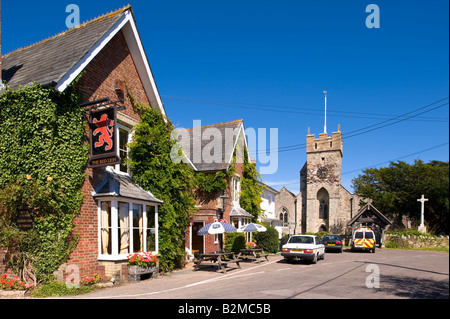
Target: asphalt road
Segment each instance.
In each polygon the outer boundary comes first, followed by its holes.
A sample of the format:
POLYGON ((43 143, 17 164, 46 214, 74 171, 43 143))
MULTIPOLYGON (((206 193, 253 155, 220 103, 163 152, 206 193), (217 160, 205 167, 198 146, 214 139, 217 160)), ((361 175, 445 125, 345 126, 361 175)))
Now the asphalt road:
POLYGON ((199 299, 219 300, 278 299, 449 299, 449 253, 423 251, 378 249, 375 254, 363 252, 326 253, 325 260, 321 260, 315 265, 304 262, 286 263, 281 256, 269 256, 269 260, 261 263, 241 262, 242 269, 231 266, 225 275, 214 268, 202 268, 195 272, 190 268, 151 280, 146 280, 136 284, 129 284, 118 287, 104 289, 76 298, 89 299, 172 299, 186 300, 199 299))

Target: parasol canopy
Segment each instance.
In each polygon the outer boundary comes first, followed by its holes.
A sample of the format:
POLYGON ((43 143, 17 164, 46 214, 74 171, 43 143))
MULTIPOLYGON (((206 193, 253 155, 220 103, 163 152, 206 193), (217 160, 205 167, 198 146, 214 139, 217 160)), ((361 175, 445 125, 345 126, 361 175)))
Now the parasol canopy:
POLYGON ((219 234, 236 232, 237 230, 235 227, 228 223, 223 221, 219 221, 212 223, 208 224, 203 227, 198 231, 198 235, 219 234))
POLYGON ((267 228, 261 225, 257 224, 254 224, 252 223, 247 225, 241 226, 238 230, 238 232, 254 232, 258 231, 259 232, 263 232, 267 231, 267 228))

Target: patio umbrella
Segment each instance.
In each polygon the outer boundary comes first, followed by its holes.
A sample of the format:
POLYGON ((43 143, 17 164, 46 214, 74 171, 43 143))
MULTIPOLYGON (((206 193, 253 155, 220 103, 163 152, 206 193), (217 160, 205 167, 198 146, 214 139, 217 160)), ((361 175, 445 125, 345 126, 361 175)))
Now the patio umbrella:
POLYGON ((223 241, 222 234, 225 233, 230 233, 238 231, 235 227, 225 221, 220 220, 220 221, 205 225, 205 226, 198 231, 198 235, 216 234, 220 234, 219 239, 219 244, 220 246, 219 251, 223 251, 223 241))
POLYGON ((217 234, 236 232, 237 230, 235 227, 228 223, 223 221, 218 221, 220 222, 216 222, 208 224, 203 227, 198 231, 198 235, 217 234))
POLYGON ((238 230, 238 232, 254 232, 258 231, 259 232, 263 232, 267 231, 267 228, 261 225, 257 224, 254 224, 252 223, 247 225, 241 226, 238 230))

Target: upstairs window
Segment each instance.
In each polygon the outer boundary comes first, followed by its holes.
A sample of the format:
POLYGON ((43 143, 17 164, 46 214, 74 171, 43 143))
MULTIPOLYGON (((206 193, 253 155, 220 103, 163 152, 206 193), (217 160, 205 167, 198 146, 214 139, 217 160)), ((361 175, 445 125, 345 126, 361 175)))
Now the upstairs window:
POLYGON ((233 201, 235 202, 239 202, 240 198, 240 179, 236 177, 234 177, 233 180, 233 201))
POLYGON ((119 143, 118 141, 119 149, 119 155, 122 160, 121 164, 116 166, 116 170, 126 173, 129 173, 128 167, 126 162, 128 159, 129 149, 128 144, 131 142, 132 138, 131 129, 121 125, 119 125, 119 143))

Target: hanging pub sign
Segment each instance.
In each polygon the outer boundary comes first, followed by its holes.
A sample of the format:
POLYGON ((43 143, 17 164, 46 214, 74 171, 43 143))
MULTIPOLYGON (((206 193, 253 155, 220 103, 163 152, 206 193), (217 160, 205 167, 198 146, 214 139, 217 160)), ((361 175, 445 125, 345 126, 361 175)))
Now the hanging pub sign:
POLYGON ((117 122, 116 118, 117 112, 117 107, 111 107, 96 111, 91 111, 89 118, 91 149, 90 147, 90 157, 88 165, 90 168, 107 166, 121 164, 121 160, 118 154, 117 140, 116 135, 117 122))

